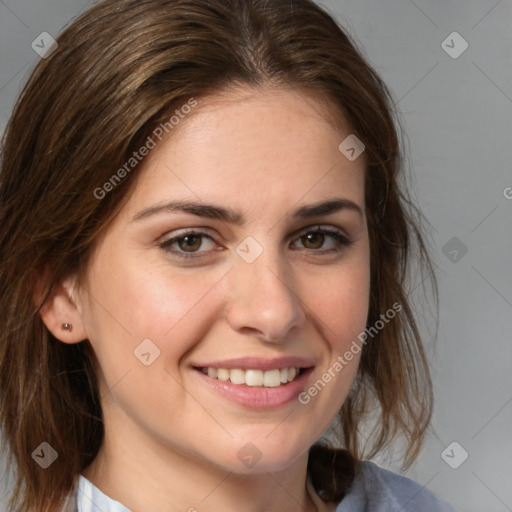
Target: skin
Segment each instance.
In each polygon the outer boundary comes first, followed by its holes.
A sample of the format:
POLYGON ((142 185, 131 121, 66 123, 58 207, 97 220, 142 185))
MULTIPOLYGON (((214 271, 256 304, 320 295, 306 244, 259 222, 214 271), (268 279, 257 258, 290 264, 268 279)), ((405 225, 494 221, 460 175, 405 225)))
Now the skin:
POLYGON ((297 400, 273 409, 255 410, 235 404, 205 386, 190 367, 194 362, 253 356, 268 358, 291 355, 312 358, 315 367, 307 382, 306 390, 325 373, 365 327, 368 311, 370 278, 369 247, 364 197, 365 154, 351 162, 337 148, 351 131, 341 118, 330 118, 333 108, 311 94, 284 89, 260 90, 233 88, 203 100, 145 160, 127 204, 98 240, 82 281, 72 275, 59 289, 41 313, 47 326, 64 343, 76 343, 88 338, 98 359, 98 374, 105 425, 105 441, 94 462, 82 473, 106 494, 134 511, 151 510, 155 512, 241 510, 249 512, 334 510, 336 504, 321 502, 306 481, 307 449, 325 433, 346 398, 359 364, 360 353, 305 406, 297 400), (241 210, 247 223, 239 225, 180 212, 164 212, 136 221, 131 219, 143 209, 175 200, 196 200, 241 210), (360 207, 362 215, 350 209, 306 219, 292 219, 295 208, 335 197, 348 199, 360 207), (199 257, 185 260, 168 251, 187 253, 187 244, 175 242, 166 252, 159 244, 183 232, 183 228, 194 228, 210 236, 190 241, 199 257), (132 352, 147 337, 160 349, 160 356, 145 367, 132 352), (264 250, 250 265, 235 250, 250 235, 264 250), (319 226, 337 229, 352 242, 343 247, 331 236, 307 238, 308 229, 319 226), (263 456, 249 469, 237 457, 238 450, 250 441, 263 456), (73 332, 62 331, 63 322, 73 323, 73 332), (325 251, 339 247, 341 252, 326 255, 325 251))

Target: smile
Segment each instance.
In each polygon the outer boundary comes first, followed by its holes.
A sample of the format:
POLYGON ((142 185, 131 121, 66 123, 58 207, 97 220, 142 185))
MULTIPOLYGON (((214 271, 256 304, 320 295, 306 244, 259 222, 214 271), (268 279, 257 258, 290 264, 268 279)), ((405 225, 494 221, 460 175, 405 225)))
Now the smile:
POLYGON ((260 387, 273 388, 283 386, 294 380, 306 369, 293 367, 272 369, 264 371, 260 369, 247 369, 235 368, 231 369, 211 367, 204 367, 199 370, 209 377, 224 382, 228 381, 236 385, 243 385, 253 387, 260 387))

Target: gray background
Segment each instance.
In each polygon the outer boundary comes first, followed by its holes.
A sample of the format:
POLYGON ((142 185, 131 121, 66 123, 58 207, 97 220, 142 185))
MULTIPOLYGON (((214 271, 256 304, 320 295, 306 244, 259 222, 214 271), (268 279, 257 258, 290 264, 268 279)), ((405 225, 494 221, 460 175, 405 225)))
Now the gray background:
MULTIPOLYGON (((442 496, 463 512, 512 512, 512 345, 511 341, 512 315, 512 187, 512 111, 512 2, 507 0, 331 0, 323 2, 337 17, 362 48, 367 58, 389 85, 399 106, 409 142, 410 165, 415 176, 416 192, 420 207, 431 224, 440 289, 440 324, 437 344, 427 342, 436 388, 434 427, 418 460, 405 474, 442 496), (442 42, 455 30, 470 44, 465 52, 453 59, 443 48, 442 42), (440 454, 453 442, 459 443, 445 452, 445 459, 459 468, 451 468, 440 454), (470 455, 461 465, 462 448, 470 455), (468 252, 461 257, 464 246, 468 252)), ((0 0, 0 131, 4 127, 21 86, 38 58, 30 43, 44 30, 55 37, 70 20, 93 3, 81 0, 0 0)), ((400 472, 397 454, 376 459, 382 465, 400 472)), ((10 485, 3 475, 0 487, 0 510, 10 485)), ((461 40, 448 38, 447 43, 455 51, 461 48, 461 40)))

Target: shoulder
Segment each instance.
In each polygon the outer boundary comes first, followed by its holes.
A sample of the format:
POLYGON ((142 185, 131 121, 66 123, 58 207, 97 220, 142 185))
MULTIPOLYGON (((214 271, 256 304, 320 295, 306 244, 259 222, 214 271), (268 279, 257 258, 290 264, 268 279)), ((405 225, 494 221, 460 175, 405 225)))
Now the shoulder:
POLYGON ((350 491, 338 506, 335 512, 441 512, 457 512, 454 508, 431 491, 418 483, 406 477, 380 467, 369 461, 364 461, 359 464, 355 479, 350 491))

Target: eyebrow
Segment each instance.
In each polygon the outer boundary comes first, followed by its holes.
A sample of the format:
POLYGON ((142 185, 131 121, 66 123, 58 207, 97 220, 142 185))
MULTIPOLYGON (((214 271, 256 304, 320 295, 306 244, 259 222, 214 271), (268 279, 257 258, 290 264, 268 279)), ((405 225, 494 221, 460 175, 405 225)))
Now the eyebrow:
MULTIPOLYGON (((133 217, 132 222, 138 221, 162 213, 174 212, 191 214, 200 217, 219 220, 236 225, 242 225, 246 223, 246 218, 242 212, 226 207, 194 201, 173 201, 168 203, 149 207, 139 212, 133 217)), ((363 213, 360 207, 354 202, 345 198, 333 198, 312 204, 301 206, 294 211, 292 215, 293 219, 306 219, 323 215, 327 215, 335 213, 341 210, 346 210, 355 211, 362 217, 363 213)))

